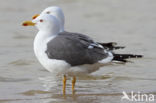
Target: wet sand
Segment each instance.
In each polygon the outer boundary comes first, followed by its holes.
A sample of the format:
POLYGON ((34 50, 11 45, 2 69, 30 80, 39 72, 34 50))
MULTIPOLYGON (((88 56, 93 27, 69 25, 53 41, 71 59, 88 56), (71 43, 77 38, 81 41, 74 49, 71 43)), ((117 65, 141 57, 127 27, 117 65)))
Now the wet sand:
POLYGON ((25 1, 13 0, 6 0, 0 2, 0 29, 0 62, 0 103, 71 103, 116 103, 114 102, 123 103, 128 103, 128 101, 121 101, 122 91, 131 92, 130 91, 156 94, 156 45, 156 12, 155 14, 156 6, 156 0, 135 0, 131 1, 125 0, 40 0, 29 0, 25 1), (108 66, 102 67, 99 71, 92 73, 92 77, 79 78, 76 85, 76 91, 75 96, 71 95, 71 82, 70 77, 67 82, 67 90, 66 99, 62 94, 62 83, 61 78, 55 78, 39 64, 33 52, 33 40, 37 31, 35 27, 22 27, 21 23, 26 20, 30 20, 33 15, 41 12, 45 7, 57 5, 63 9, 66 17, 65 29, 69 31, 83 33, 90 36, 97 41, 103 42, 108 42, 112 41, 116 42, 120 45, 126 46, 126 49, 118 51, 116 52, 127 53, 135 53, 144 55, 144 59, 129 60, 132 61, 124 65, 118 64, 113 64, 108 66))

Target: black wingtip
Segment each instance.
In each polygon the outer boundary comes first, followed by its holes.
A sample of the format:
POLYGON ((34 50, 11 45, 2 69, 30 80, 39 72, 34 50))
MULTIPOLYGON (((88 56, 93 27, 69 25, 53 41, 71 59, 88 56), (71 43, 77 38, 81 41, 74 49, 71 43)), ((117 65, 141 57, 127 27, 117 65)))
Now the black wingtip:
POLYGON ((132 55, 134 56, 129 56, 129 58, 142 58, 144 56, 142 55, 132 55))
POLYGON ((112 59, 116 61, 127 62, 127 59, 134 58, 142 58, 143 56, 144 55, 140 55, 126 54, 113 54, 114 58, 112 59))
POLYGON ((108 50, 113 50, 120 49, 124 49, 126 47, 124 46, 117 46, 117 43, 115 42, 111 42, 107 43, 98 43, 104 47, 108 48, 108 50))
POLYGON ((126 47, 124 46, 115 46, 111 48, 113 49, 112 50, 120 49, 124 49, 126 47))

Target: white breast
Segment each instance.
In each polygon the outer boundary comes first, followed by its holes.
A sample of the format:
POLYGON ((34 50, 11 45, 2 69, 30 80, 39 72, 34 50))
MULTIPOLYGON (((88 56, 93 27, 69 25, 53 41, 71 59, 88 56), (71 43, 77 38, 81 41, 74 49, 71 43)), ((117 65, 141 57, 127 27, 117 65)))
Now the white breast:
POLYGON ((45 52, 47 49, 47 43, 54 38, 55 38, 55 36, 47 37, 43 35, 45 34, 41 33, 38 33, 35 38, 34 43, 34 52, 36 56, 39 61, 43 66, 44 68, 53 73, 56 74, 60 73, 61 74, 68 70, 70 67, 70 65, 64 61, 63 60, 49 59, 46 53, 45 52))

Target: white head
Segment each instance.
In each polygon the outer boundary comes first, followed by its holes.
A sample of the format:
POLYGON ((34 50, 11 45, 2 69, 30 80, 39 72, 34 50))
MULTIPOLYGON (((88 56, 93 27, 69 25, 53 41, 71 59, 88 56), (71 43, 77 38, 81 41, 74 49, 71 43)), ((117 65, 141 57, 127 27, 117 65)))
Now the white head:
POLYGON ((46 14, 41 14, 41 15, 37 17, 38 18, 31 20, 33 21, 25 21, 23 24, 23 26, 36 26, 39 30, 40 31, 53 34, 58 34, 60 29, 60 25, 59 22, 54 16, 46 14))
POLYGON ((52 6, 47 8, 40 14, 49 14, 54 16, 59 20, 61 28, 60 27, 60 32, 64 31, 64 25, 65 19, 64 14, 61 8, 57 6, 52 6))

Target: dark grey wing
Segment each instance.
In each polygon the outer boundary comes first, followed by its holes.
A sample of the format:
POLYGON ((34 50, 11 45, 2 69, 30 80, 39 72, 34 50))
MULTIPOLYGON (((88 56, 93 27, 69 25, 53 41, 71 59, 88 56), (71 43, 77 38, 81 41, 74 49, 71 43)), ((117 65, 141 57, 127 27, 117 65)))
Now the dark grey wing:
POLYGON ((87 64, 92 64, 98 62, 98 61, 103 59, 107 57, 109 55, 106 53, 104 53, 104 49, 98 48, 94 48, 90 49, 87 47, 91 44, 87 42, 85 43, 78 40, 80 39, 76 38, 73 38, 73 37, 69 35, 70 36, 64 35, 58 35, 58 36, 53 39, 54 40, 49 41, 47 45, 47 49, 46 52, 48 56, 50 59, 54 59, 63 60, 67 62, 73 66, 87 64))
POLYGON ((94 42, 89 36, 78 33, 68 32, 64 31, 64 32, 59 33, 59 35, 65 35, 75 37, 81 39, 79 40, 83 40, 89 42, 94 42))
POLYGON ((78 40, 85 45, 88 44, 88 48, 90 46, 97 48, 103 48, 103 46, 98 43, 93 41, 94 40, 89 37, 89 36, 78 33, 68 32, 64 31, 64 32, 59 33, 59 35, 70 36, 72 38, 80 39, 78 40))
POLYGON ((122 46, 118 46, 117 43, 113 42, 104 43, 94 42, 93 39, 86 35, 78 33, 68 32, 65 31, 60 33, 62 35, 68 35, 69 37, 69 35, 75 38, 77 38, 83 43, 88 43, 92 44, 88 46, 92 47, 103 48, 110 50, 122 49, 126 47, 122 46))

